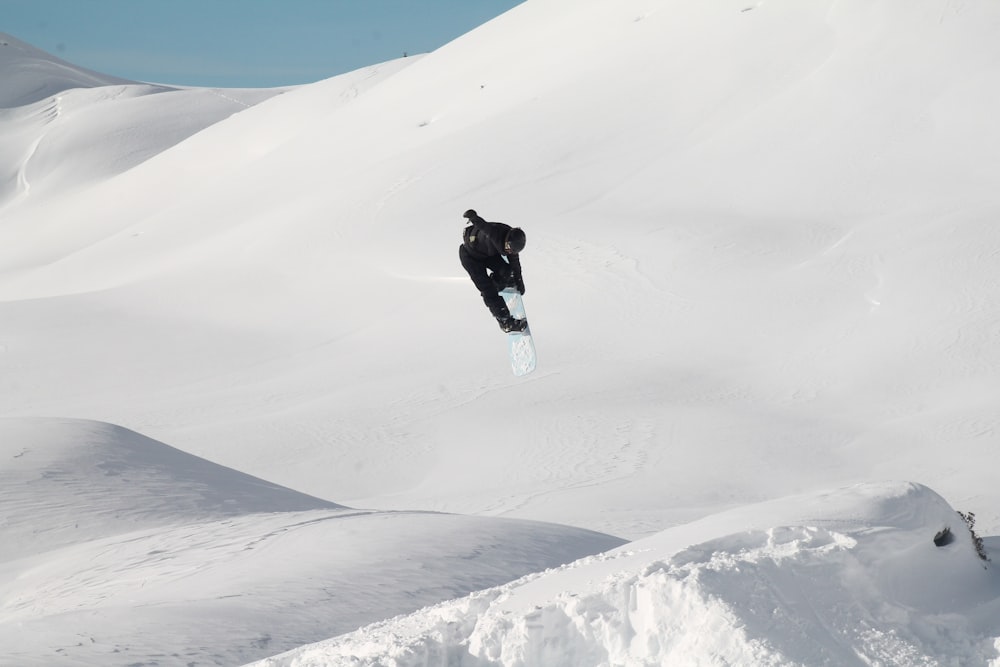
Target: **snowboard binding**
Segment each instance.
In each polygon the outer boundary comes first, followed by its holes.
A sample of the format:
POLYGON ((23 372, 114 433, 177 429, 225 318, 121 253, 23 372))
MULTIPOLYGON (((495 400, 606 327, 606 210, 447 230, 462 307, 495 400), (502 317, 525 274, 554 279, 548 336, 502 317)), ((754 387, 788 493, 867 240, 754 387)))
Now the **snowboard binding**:
POLYGON ((518 319, 511 316, 509 316, 502 318, 498 318, 499 327, 506 333, 516 333, 523 332, 527 327, 527 321, 524 319, 518 319))

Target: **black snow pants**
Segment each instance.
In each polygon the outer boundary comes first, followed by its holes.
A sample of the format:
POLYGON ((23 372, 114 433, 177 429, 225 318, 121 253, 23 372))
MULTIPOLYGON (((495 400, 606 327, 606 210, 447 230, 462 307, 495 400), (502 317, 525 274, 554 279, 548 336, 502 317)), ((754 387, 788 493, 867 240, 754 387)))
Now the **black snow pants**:
POLYGON ((467 272, 480 293, 484 302, 494 317, 499 320, 509 317, 510 313, 503 298, 498 293, 499 289, 498 284, 502 285, 508 282, 512 269, 506 260, 499 255, 482 258, 474 256, 464 245, 460 246, 459 254, 462 266, 467 272), (497 282, 490 276, 489 270, 497 275, 497 282))

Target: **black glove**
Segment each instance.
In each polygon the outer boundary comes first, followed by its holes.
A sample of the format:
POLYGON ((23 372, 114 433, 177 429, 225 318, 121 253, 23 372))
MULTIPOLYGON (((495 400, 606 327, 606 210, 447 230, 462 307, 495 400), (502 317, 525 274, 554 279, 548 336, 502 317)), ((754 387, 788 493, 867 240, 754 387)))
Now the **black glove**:
POLYGON ((523 282, 524 281, 519 278, 517 281, 517 289, 520 294, 524 295, 525 293, 525 287, 523 282))
POLYGON ((463 215, 463 217, 470 220, 473 218, 478 217, 478 216, 475 210, 471 209, 468 209, 463 215))

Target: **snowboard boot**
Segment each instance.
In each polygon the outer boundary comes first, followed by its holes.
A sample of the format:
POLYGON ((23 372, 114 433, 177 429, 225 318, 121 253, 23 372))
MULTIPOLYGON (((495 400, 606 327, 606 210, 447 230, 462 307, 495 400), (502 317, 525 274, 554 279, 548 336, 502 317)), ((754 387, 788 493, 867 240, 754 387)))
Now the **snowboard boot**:
POLYGON ((523 331, 527 326, 526 320, 514 318, 510 313, 503 299, 498 298, 491 300, 489 305, 491 313, 497 321, 501 329, 507 333, 523 331))
POLYGON ((499 318, 497 320, 501 329, 506 333, 521 332, 527 328, 527 321, 523 319, 517 319, 509 315, 508 316, 499 318))

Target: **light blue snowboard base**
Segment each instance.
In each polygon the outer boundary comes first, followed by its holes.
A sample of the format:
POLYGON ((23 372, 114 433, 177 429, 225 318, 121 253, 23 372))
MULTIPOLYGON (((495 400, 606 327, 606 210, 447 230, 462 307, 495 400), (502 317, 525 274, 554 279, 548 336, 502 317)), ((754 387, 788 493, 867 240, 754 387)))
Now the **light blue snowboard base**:
MULTIPOLYGON (((509 352, 512 370, 515 376, 524 376, 536 369, 536 354, 529 326, 523 332, 511 332, 507 334, 509 352)), ((521 294, 513 289, 509 288, 498 293, 503 297, 512 316, 518 319, 527 319, 521 294)))

